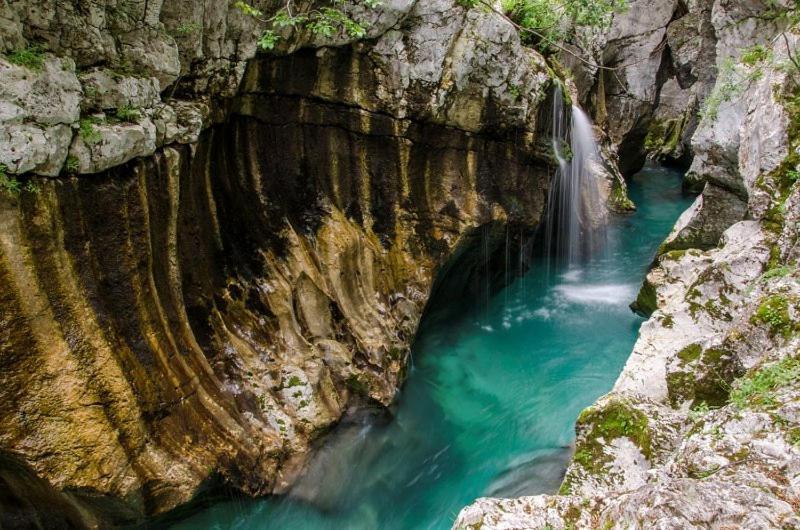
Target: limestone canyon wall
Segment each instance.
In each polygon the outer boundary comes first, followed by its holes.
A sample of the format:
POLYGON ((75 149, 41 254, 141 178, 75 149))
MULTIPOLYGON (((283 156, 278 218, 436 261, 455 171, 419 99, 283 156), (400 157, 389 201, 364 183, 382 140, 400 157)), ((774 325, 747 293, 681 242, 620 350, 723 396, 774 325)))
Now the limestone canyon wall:
POLYGON ((23 502, 25 498, 55 498, 65 525, 105 526, 135 522, 187 502, 206 486, 222 482, 254 495, 282 490, 302 467, 310 443, 331 427, 351 404, 366 400, 389 404, 403 378, 409 346, 438 269, 473 229, 496 220, 534 229, 541 219, 552 169, 539 117, 546 109, 552 74, 541 55, 522 46, 513 27, 492 14, 466 10, 453 1, 389 1, 380 10, 365 12, 371 32, 364 41, 291 36, 277 55, 255 58, 256 24, 226 3, 107 1, 102 3, 9 1, 0 5, 0 44, 8 55, 0 58, 0 162, 24 190, 0 197, 0 445, 4 455, 0 476, 16 501, 4 504, 3 521, 34 519, 46 527, 54 514, 23 502), (34 46, 43 51, 40 65, 13 60, 15 52, 34 46))

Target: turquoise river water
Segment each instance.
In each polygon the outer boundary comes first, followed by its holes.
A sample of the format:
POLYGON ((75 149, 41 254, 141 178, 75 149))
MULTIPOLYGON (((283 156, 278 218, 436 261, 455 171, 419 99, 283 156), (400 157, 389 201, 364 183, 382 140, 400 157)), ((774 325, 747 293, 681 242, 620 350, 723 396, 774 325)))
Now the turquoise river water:
POLYGON ((301 530, 335 529, 372 530, 448 529, 460 509, 480 496, 514 496, 557 491, 574 440, 574 423, 579 412, 611 388, 633 346, 642 320, 628 309, 656 249, 691 199, 681 193, 681 173, 663 168, 647 168, 631 179, 630 192, 639 209, 634 215, 616 218, 611 224, 604 249, 584 266, 569 269, 534 260, 529 272, 492 297, 478 314, 431 326, 422 324, 413 352, 414 364, 393 419, 387 422, 352 419, 337 429, 289 496, 258 500, 233 499, 218 503, 179 523, 174 529, 301 530))

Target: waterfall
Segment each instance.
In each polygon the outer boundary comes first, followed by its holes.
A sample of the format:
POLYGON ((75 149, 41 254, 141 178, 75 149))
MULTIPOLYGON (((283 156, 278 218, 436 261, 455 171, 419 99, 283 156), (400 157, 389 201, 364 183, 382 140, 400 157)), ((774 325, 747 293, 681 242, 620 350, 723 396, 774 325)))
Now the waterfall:
POLYGON ((552 145, 558 164, 557 172, 550 190, 548 205, 547 247, 554 257, 565 260, 569 265, 574 265, 594 247, 603 223, 604 211, 600 190, 599 181, 603 172, 599 148, 595 138, 590 118, 575 104, 569 110, 565 104, 561 87, 557 85, 554 96, 552 123, 552 145))

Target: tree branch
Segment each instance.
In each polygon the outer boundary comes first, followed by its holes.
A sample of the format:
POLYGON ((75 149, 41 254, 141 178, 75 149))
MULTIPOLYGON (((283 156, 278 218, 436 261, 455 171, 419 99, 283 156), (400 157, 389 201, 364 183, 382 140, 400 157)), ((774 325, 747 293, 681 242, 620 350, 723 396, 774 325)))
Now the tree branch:
POLYGON ((540 32, 531 28, 528 28, 517 23, 504 13, 497 9, 486 0, 480 0, 480 3, 496 14, 500 16, 521 32, 526 32, 532 34, 556 48, 574 57, 586 65, 600 70, 613 71, 617 71, 643 62, 650 59, 652 55, 642 59, 614 67, 611 67, 595 63, 586 59, 573 51, 547 37, 547 36, 540 32))

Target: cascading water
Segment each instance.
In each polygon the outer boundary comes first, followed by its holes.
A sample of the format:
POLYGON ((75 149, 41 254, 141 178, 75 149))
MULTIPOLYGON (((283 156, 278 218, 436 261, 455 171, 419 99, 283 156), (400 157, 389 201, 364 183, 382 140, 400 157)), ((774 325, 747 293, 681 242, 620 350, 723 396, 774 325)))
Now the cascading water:
POLYGON ((609 219, 607 243, 602 252, 586 253, 596 245, 606 222, 600 190, 603 171, 590 120, 578 107, 566 108, 559 89, 553 109, 553 146, 559 167, 550 195, 546 256, 525 246, 542 242, 537 238, 518 237, 519 256, 512 260, 509 242, 516 234, 483 227, 470 254, 463 257, 470 266, 453 268, 429 307, 414 344, 415 363, 391 421, 378 421, 363 411, 345 419, 309 464, 306 472, 284 497, 221 502, 178 525, 173 530, 232 528, 244 530, 374 530, 449 529, 459 509, 481 496, 513 497, 557 492, 569 458, 575 419, 581 410, 610 389, 635 341, 641 319, 628 309, 659 242, 668 234, 676 218, 693 200, 682 195, 680 175, 671 170, 650 168, 631 179, 631 194, 640 207, 632 217, 609 219), (466 318, 457 305, 465 284, 475 287, 477 318, 466 318), (501 264, 507 286, 499 296, 492 296, 491 278, 501 264), (491 259, 495 252, 491 242, 505 242, 502 264, 491 259), (523 275, 509 281, 509 265, 513 270, 516 260, 523 275))
MULTIPOLYGON (((480 318, 456 317, 450 309, 457 293, 443 288, 422 325, 414 347, 415 364, 391 421, 369 421, 361 415, 343 422, 311 463, 306 474, 285 496, 259 500, 233 499, 200 512, 171 530, 207 530, 235 528, 239 530, 449 530, 458 511, 478 497, 532 495, 557 492, 574 437, 574 422, 580 411, 610 390, 634 344, 641 319, 628 309, 656 248, 692 199, 681 194, 681 175, 672 170, 650 168, 630 180, 630 193, 640 207, 633 216, 609 219, 608 243, 603 252, 595 252, 584 266, 571 268, 538 253, 528 254, 525 273, 480 309, 480 318)), ((482 261, 480 246, 475 246, 476 257, 482 261)))
POLYGON ((554 94, 552 124, 552 146, 559 166, 549 195, 547 230, 547 247, 554 257, 565 261, 569 265, 574 265, 584 256, 585 252, 593 248, 605 222, 605 211, 602 205, 599 182, 603 171, 599 148, 594 135, 591 119, 575 104, 569 110, 565 104, 562 89, 558 84, 554 94), (565 126, 569 119, 570 127, 565 126))

